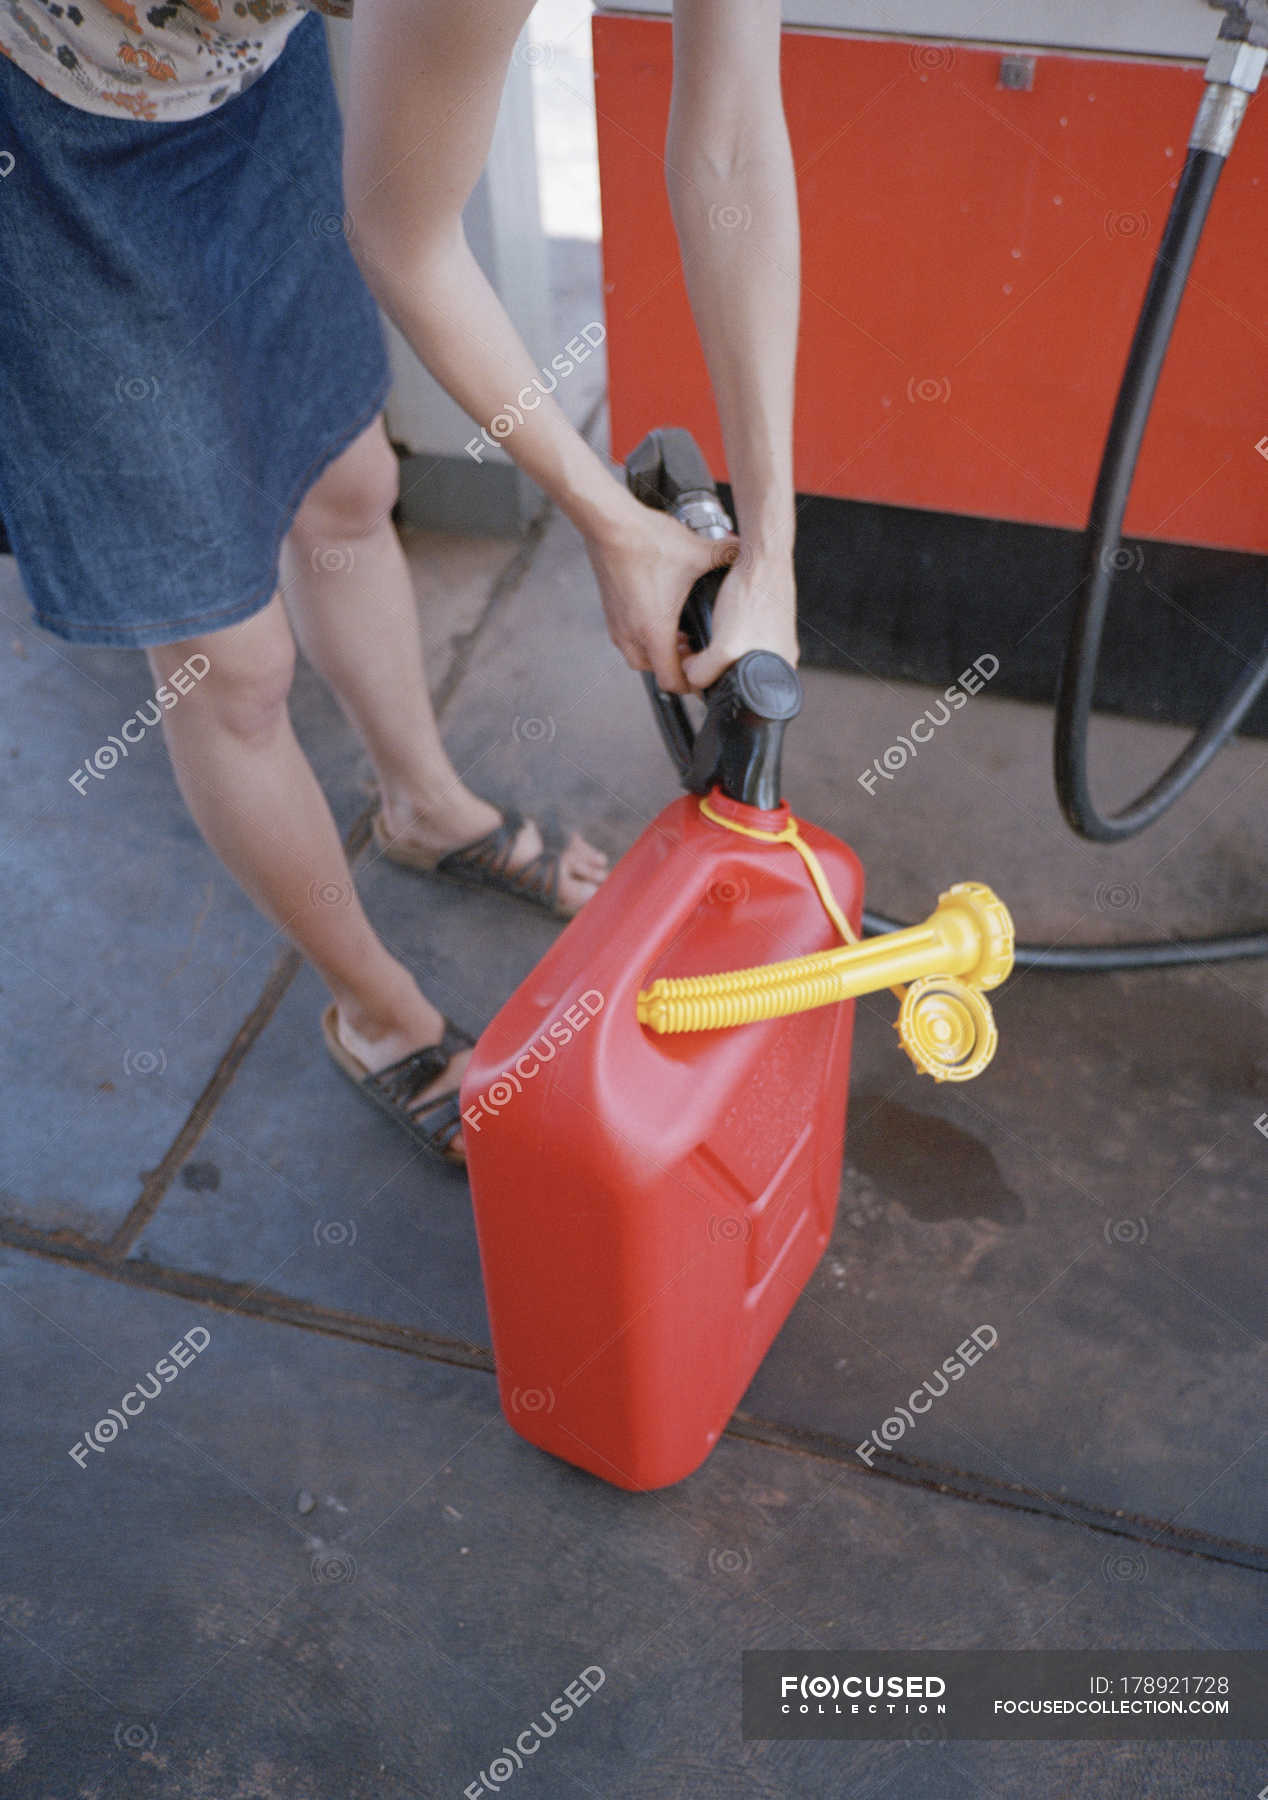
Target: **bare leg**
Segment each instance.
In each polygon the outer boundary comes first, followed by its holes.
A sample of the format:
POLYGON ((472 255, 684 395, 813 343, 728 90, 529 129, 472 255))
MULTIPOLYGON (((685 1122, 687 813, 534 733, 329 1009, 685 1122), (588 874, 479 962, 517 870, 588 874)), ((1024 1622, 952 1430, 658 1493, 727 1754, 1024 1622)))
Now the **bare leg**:
MULTIPOLYGON (((203 679, 164 715, 165 734, 180 789, 205 839, 256 903, 318 969, 338 1004, 339 1035, 350 1050, 375 1071, 441 1036, 443 1017, 422 994, 409 971, 382 945, 360 905, 335 823, 321 789, 293 733, 286 702, 294 668, 294 643, 283 606, 277 598, 242 625, 147 652, 159 682, 195 653, 205 655, 210 665, 203 679)), ((427 1094, 454 1089, 467 1057, 456 1057, 427 1094)))
MULTIPOLYGON (((327 681, 366 747, 378 777, 386 825, 391 835, 433 853, 470 843, 498 825, 499 811, 466 788, 449 759, 439 735, 426 682, 416 604, 409 570, 389 512, 396 496, 397 466, 380 418, 328 467, 302 503, 287 543, 284 566, 284 595, 303 654, 327 681)), ((594 891, 608 869, 605 856, 574 834, 563 855, 559 892, 563 907, 575 911, 594 891)), ((540 834, 530 822, 520 834, 511 861, 528 862, 541 848, 540 834)))

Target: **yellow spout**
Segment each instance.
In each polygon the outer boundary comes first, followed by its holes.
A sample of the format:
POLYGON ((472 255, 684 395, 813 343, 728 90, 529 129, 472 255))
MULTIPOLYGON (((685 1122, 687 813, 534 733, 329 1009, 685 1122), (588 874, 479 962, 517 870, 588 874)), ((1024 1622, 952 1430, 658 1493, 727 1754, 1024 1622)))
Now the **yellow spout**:
POLYGON ((659 978, 637 996, 637 1016, 641 1024, 660 1034, 717 1029, 798 1013, 889 987, 898 987, 904 998, 898 1026, 903 1044, 917 1066, 941 1079, 968 1079, 985 1067, 995 1049, 996 1035, 990 1008, 981 993, 1000 984, 1012 969, 1014 937, 1011 918, 1004 904, 983 884, 966 881, 943 893, 933 914, 920 925, 791 960, 704 976, 659 978), (916 984, 903 993, 901 983, 916 984))

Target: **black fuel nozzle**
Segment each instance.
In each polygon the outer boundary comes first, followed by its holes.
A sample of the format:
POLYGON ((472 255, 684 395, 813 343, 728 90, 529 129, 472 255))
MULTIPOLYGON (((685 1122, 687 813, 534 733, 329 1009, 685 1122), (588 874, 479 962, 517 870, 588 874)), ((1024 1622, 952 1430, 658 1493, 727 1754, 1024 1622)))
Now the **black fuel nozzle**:
MULTIPOLYGON (((804 704, 801 685, 793 666, 775 652, 755 649, 738 658, 705 693, 706 715, 697 732, 679 696, 662 691, 651 673, 643 677, 662 736, 685 789, 702 795, 716 785, 732 800, 768 811, 778 806, 781 796, 781 763, 784 728, 804 704)), ((660 428, 648 434, 626 460, 626 477, 631 492, 644 503, 672 514, 705 537, 729 538, 733 525, 721 502, 705 459, 689 433, 681 428, 660 428)), ((713 605, 728 568, 726 564, 703 575, 693 586, 682 609, 680 624, 694 652, 703 650, 711 640, 713 605)))

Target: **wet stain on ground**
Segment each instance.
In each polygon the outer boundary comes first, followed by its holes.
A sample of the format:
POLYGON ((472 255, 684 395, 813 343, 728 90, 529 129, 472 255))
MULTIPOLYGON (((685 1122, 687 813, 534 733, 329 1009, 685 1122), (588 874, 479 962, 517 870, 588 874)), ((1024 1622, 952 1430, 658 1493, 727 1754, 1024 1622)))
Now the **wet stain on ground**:
POLYGON ((188 1162, 181 1168, 181 1181, 186 1188, 195 1192, 217 1191, 220 1184, 221 1174, 218 1166, 210 1160, 188 1162))
POLYGON ((983 1218, 1003 1224, 1020 1224, 1025 1216, 1022 1200, 1006 1183, 992 1151, 971 1133, 945 1118, 906 1107, 893 1100, 855 1095, 847 1135, 847 1157, 886 1199, 895 1201, 916 1219, 933 1222, 983 1218))

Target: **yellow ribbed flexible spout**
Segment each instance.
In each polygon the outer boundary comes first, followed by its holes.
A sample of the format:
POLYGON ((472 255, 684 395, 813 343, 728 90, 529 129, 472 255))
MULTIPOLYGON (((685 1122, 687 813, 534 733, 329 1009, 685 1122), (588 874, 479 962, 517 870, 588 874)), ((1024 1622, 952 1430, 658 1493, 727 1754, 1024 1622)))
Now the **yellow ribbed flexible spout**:
POLYGON ((964 882, 942 894, 936 912, 921 925, 790 960, 709 975, 659 978, 637 996, 638 1020, 660 1033, 711 1029, 791 1014, 933 975, 963 977, 967 986, 979 989, 997 986, 1011 969, 1011 920, 993 892, 979 884, 964 882))
POLYGON ((638 1022, 660 1034, 713 1030, 802 1012, 892 986, 903 1000, 898 1027, 905 1048, 919 1067, 941 1079, 967 1079, 985 1067, 997 1044, 994 1022, 981 990, 995 987, 1007 977, 1013 962, 1013 925, 1007 909, 985 884, 960 882, 940 896, 936 911, 922 924, 860 942, 855 940, 812 850, 799 835, 795 819, 779 833, 760 832, 720 815, 704 800, 700 808, 713 822, 774 844, 787 844, 801 855, 830 917, 847 942, 828 950, 785 961, 700 976, 659 978, 637 995, 638 1022))

